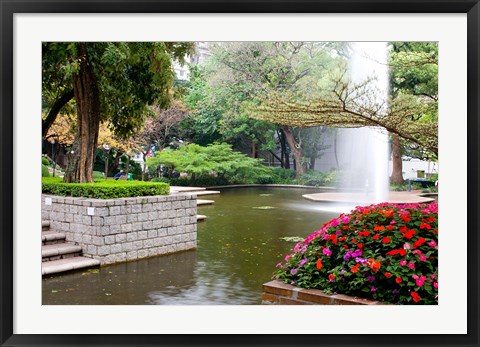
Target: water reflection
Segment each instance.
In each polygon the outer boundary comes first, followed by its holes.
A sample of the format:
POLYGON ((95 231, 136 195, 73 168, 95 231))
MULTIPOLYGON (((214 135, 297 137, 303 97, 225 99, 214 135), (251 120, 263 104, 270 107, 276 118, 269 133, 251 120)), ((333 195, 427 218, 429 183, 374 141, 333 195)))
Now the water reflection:
POLYGON ((199 213, 208 216, 208 221, 198 224, 198 246, 197 250, 104 267, 96 271, 87 271, 44 278, 43 283, 43 304, 101 304, 112 305, 119 304, 206 305, 219 304, 238 305, 261 304, 261 285, 270 279, 276 263, 281 260, 294 244, 280 239, 287 236, 306 236, 340 213, 320 211, 317 203, 304 200, 302 194, 317 192, 312 190, 277 188, 243 188, 223 190, 221 195, 208 197, 216 202, 212 205, 199 207, 199 213), (271 209, 258 209, 254 207, 274 207, 271 209))

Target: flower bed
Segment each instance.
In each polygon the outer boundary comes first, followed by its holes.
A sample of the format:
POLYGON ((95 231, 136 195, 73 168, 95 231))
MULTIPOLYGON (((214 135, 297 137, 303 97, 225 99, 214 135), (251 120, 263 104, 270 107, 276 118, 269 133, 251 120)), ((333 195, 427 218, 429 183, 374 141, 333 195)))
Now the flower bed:
POLYGON ((287 255, 284 262, 278 264, 273 278, 298 287, 319 289, 328 294, 344 294, 387 303, 404 304, 438 304, 438 207, 437 203, 423 204, 407 204, 403 205, 383 203, 382 204, 358 207, 349 214, 343 214, 329 222, 295 246, 292 254, 287 255))

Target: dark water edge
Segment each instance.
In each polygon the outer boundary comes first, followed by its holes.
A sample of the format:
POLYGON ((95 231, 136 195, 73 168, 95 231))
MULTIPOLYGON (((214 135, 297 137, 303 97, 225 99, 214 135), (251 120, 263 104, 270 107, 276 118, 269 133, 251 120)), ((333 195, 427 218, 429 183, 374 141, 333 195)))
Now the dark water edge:
POLYGON ((46 277, 42 281, 42 303, 49 305, 216 305, 253 305, 261 303, 261 285, 270 280, 276 264, 291 250, 295 243, 285 241, 280 238, 291 236, 304 237, 316 230, 340 213, 322 211, 320 204, 303 199, 301 195, 317 192, 311 189, 304 189, 253 187, 255 188, 223 189, 220 195, 205 197, 215 201, 214 205, 198 207, 198 213, 207 215, 207 221, 198 224, 198 246, 196 250, 103 267, 99 269, 46 277))

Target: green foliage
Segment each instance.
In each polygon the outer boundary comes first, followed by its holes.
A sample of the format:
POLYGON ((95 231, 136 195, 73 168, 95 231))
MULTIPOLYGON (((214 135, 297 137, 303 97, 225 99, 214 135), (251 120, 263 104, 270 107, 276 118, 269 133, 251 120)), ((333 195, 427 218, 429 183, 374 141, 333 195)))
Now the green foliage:
POLYGON ((165 183, 146 182, 136 181, 112 180, 97 179, 94 183, 65 183, 59 178, 51 178, 42 178, 42 193, 62 196, 83 197, 102 199, 107 199, 125 197, 147 196, 160 195, 168 195, 170 190, 169 184, 165 183))
POLYGON ((50 161, 45 157, 42 157, 42 165, 48 166, 49 164, 50 166, 50 161))
POLYGON ((50 174, 47 166, 42 164, 42 177, 50 177, 50 174))
POLYGON ((232 150, 231 145, 224 144, 215 144, 204 147, 196 144, 186 144, 175 150, 168 148, 156 153, 155 157, 147 158, 147 165, 155 168, 160 165, 164 165, 179 172, 185 172, 195 177, 202 176, 213 175, 234 177, 236 176, 245 177, 249 175, 256 175, 267 172, 267 169, 261 164, 261 160, 250 158, 243 154, 232 150))
POLYGON ((93 178, 96 179, 103 179, 104 177, 104 173, 99 171, 93 171, 93 178))
POLYGON ((301 182, 306 185, 313 186, 335 186, 339 182, 341 174, 337 171, 322 172, 311 170, 305 172, 301 177, 301 182))

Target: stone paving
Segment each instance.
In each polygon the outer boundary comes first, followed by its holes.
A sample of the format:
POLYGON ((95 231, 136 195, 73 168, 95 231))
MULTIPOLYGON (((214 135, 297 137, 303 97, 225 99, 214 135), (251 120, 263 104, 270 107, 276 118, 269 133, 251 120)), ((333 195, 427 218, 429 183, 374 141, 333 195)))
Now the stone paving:
MULTIPOLYGON (((372 196, 367 195, 364 193, 331 192, 330 192, 325 193, 305 194, 302 198, 318 202, 339 203, 372 204, 372 196)), ((400 192, 390 191, 386 202, 397 203, 426 203, 434 201, 436 200, 430 197, 420 196, 421 191, 402 191, 400 192)))

